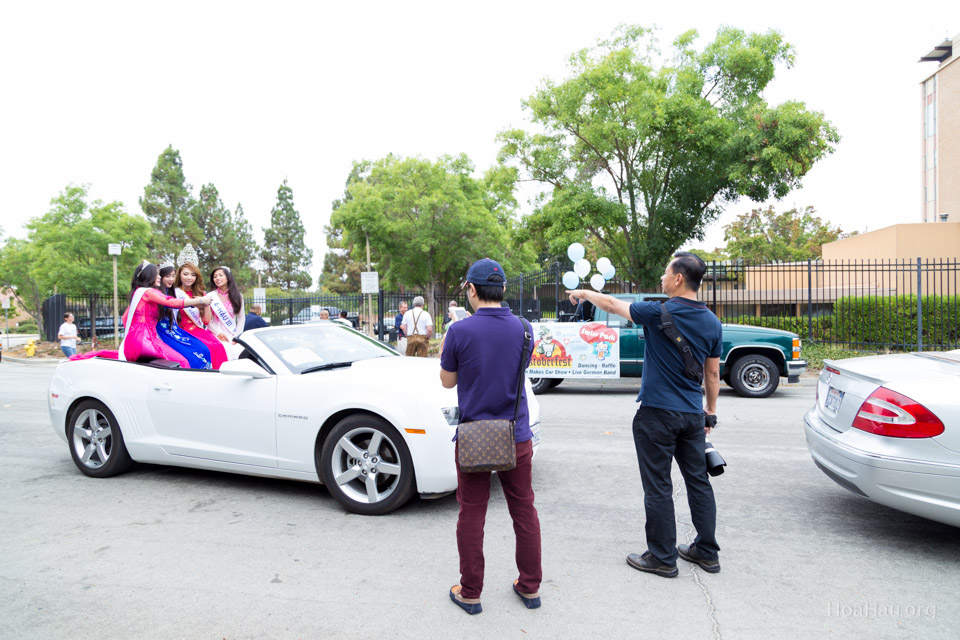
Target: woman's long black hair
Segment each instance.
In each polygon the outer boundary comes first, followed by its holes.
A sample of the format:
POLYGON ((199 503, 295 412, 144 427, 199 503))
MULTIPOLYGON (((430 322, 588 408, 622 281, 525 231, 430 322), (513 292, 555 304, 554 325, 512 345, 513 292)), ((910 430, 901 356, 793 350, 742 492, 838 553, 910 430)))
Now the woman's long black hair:
POLYGON ((131 281, 131 287, 128 299, 128 304, 132 303, 133 296, 138 288, 144 287, 153 288, 158 274, 158 267, 154 264, 143 265, 142 262, 135 270, 134 275, 131 281))
POLYGON ((220 266, 211 271, 210 276, 210 284, 211 290, 217 290, 218 288, 212 279, 217 270, 223 271, 227 279, 228 297, 233 308, 234 313, 239 316, 243 302, 243 298, 230 269, 224 266, 220 266))
MULTIPOLYGON (((175 288, 168 288, 163 285, 162 278, 173 273, 175 269, 174 265, 170 265, 159 269, 159 274, 161 278, 161 283, 159 288, 160 292, 167 296, 176 297, 175 288)), ((161 315, 166 315, 170 323, 174 324, 174 314, 172 308, 164 307, 161 311, 161 315)))

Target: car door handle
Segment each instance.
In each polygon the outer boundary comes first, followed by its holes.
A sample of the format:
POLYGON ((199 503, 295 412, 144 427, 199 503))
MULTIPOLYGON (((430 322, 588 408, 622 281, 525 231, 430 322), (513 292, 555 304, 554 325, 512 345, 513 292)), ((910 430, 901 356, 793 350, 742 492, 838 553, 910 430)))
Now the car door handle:
POLYGON ((164 391, 171 391, 174 387, 169 383, 158 383, 153 386, 153 390, 164 391))

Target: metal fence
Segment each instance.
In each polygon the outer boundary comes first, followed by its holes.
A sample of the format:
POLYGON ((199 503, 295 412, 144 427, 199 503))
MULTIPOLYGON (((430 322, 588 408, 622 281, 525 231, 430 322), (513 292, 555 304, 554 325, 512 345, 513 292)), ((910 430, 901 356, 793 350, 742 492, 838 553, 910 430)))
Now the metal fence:
MULTIPOLYGON (((960 262, 956 259, 917 259, 908 260, 863 260, 831 261, 811 260, 793 263, 709 262, 698 296, 723 322, 756 325, 793 331, 808 341, 846 346, 859 349, 960 349, 960 262)), ((506 299, 514 313, 532 319, 570 319, 577 309, 564 298, 561 263, 556 263, 545 269, 508 280, 506 299)), ((648 293, 627 280, 615 279, 606 283, 604 293, 648 293)))
MULTIPOLYGON (((846 346, 859 349, 935 350, 960 348, 960 262, 956 259, 916 259, 910 260, 809 261, 790 263, 709 262, 698 296, 723 322, 756 325, 793 331, 808 341, 846 346)), ((345 294, 305 294, 246 301, 260 303, 272 326, 303 323, 320 317, 320 309, 328 309, 334 318, 343 309, 357 328, 385 339, 395 339, 392 330, 401 300, 410 304, 419 291, 388 292, 381 290, 377 295, 345 294)), ((561 278, 566 269, 556 262, 547 268, 508 279, 504 302, 516 314, 531 320, 573 320, 577 308, 566 299, 561 278)), ((81 338, 113 338, 112 297, 95 295, 65 296, 53 296, 44 305, 44 329, 48 340, 54 340, 64 312, 74 313, 81 338)), ((434 322, 439 331, 446 321, 446 309, 451 299, 466 307, 466 296, 462 293, 436 301, 434 322)), ((627 280, 616 279, 606 282, 604 293, 639 293, 643 290, 627 280)), ((123 295, 120 302, 121 312, 127 305, 123 295)))

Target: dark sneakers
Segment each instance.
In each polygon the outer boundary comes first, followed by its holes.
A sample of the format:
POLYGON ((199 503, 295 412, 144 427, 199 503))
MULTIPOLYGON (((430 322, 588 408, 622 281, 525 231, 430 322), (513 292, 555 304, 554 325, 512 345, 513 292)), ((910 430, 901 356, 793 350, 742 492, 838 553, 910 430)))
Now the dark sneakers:
POLYGON ((705 571, 712 573, 718 573, 720 569, 719 559, 709 560, 701 557, 695 544, 687 545, 680 544, 677 548, 680 557, 689 562, 697 564, 705 571))
POLYGON ((661 563, 648 551, 641 555, 630 553, 626 559, 627 563, 632 567, 640 571, 651 573, 668 578, 676 577, 678 574, 678 567, 661 563))

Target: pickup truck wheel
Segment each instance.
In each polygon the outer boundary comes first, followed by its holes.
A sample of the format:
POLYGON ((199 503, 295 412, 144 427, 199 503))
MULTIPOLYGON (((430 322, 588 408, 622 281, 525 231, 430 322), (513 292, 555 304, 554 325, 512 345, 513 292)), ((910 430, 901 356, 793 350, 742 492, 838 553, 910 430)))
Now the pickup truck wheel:
POLYGON ((551 386, 551 379, 547 378, 529 378, 531 385, 534 394, 538 395, 547 391, 551 386))
POLYGON ((772 394, 777 388, 779 384, 779 372, 773 361, 766 356, 758 355, 746 355, 741 357, 734 363, 729 376, 730 386, 742 397, 763 398, 772 394))

